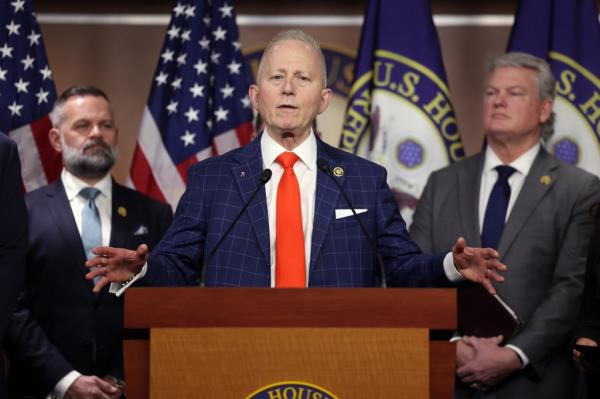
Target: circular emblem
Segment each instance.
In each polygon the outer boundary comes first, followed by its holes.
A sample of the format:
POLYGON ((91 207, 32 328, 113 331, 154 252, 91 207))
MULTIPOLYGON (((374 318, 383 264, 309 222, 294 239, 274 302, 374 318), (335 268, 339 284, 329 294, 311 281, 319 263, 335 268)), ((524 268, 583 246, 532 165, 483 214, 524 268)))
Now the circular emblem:
POLYGON ((344 172, 343 168, 339 167, 335 167, 333 170, 333 174, 337 177, 339 177, 343 176, 344 172))
POLYGON ((126 217, 127 213, 126 207, 120 206, 117 211, 120 216, 122 217, 126 217))
POLYGON ((270 399, 274 398, 289 399, 319 398, 320 399, 338 399, 335 395, 321 387, 306 382, 292 381, 285 381, 276 383, 260 388, 245 398, 246 399, 270 399))
POLYGON ((397 158, 399 162, 407 168, 411 169, 416 167, 422 164, 424 159, 424 149, 422 145, 417 142, 413 138, 409 138, 400 142, 397 147, 397 158))
POLYGON ((573 138, 566 137, 555 141, 553 148, 555 155, 560 159, 570 164, 575 165, 579 162, 580 154, 580 150, 578 145, 573 138))
POLYGON ((545 186, 550 184, 552 180, 550 176, 546 175, 543 175, 540 179, 540 183, 545 186))
POLYGON ((598 104, 600 104, 600 81, 598 76, 569 55, 552 50, 549 54, 552 71, 557 79, 556 90, 557 94, 554 104, 554 110, 556 117, 554 128, 555 133, 548 143, 548 147, 559 159, 587 170, 596 175, 600 174, 600 163, 597 159, 600 155, 600 125, 598 117, 598 104))

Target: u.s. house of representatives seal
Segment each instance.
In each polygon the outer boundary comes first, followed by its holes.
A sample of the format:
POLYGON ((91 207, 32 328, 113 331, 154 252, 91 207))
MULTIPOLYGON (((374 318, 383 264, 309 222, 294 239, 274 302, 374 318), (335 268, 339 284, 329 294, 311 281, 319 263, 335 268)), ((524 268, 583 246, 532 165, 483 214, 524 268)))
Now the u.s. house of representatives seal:
POLYGON ((335 395, 323 388, 306 382, 294 381, 282 381, 260 388, 245 398, 246 399, 338 399, 335 395))
POLYGON ((573 59, 564 54, 553 51, 549 53, 552 69, 557 79, 556 89, 557 93, 554 108, 556 115, 555 132, 548 145, 551 152, 564 161, 581 167, 600 176, 600 78, 573 59))
POLYGON ((341 149, 366 157, 385 167, 388 172, 388 183, 395 195, 403 216, 408 223, 430 173, 464 157, 464 152, 458 129, 456 118, 450 102, 448 87, 436 73, 424 65, 404 55, 381 49, 375 52, 375 60, 372 68, 356 79, 352 88, 340 144, 341 149))

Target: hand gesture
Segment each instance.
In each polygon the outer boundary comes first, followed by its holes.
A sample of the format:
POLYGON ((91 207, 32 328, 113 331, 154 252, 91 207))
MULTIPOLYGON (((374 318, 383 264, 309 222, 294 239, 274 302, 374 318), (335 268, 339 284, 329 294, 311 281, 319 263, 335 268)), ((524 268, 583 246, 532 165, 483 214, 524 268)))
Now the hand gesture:
POLYGON ((467 247, 465 239, 460 236, 452 249, 454 263, 465 278, 471 281, 482 284, 490 294, 496 294, 496 291, 491 282, 491 280, 498 282, 504 281, 504 277, 496 272, 506 270, 506 266, 498 260, 499 256, 498 252, 491 248, 483 248, 467 247))
POLYGON ((140 271, 147 260, 148 254, 148 248, 146 244, 141 244, 136 251, 129 250, 121 248, 105 247, 97 247, 92 250, 97 256, 88 260, 84 265, 92 270, 86 276, 87 279, 93 279, 97 276, 101 276, 95 285, 93 292, 98 293, 107 284, 113 282, 120 282, 128 280, 140 271))

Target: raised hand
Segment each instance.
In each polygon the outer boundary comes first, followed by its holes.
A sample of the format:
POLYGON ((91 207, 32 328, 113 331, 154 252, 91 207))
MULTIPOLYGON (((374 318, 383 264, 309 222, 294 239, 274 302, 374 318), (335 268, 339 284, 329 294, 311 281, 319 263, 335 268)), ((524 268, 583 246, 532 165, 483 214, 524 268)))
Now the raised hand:
POLYGON ((497 272, 506 270, 506 266, 498 260, 499 256, 498 252, 491 248, 483 248, 467 247, 465 238, 459 237, 452 249, 454 263, 465 278, 471 281, 482 284, 492 295, 497 292, 490 281, 503 282, 505 278, 497 272))
POLYGON ((87 279, 93 279, 97 276, 101 276, 94 287, 93 292, 98 293, 107 284, 113 282, 120 282, 128 280, 140 271, 147 260, 148 254, 148 248, 146 244, 141 244, 136 251, 121 248, 105 247, 97 247, 92 250, 97 256, 88 260, 84 265, 92 270, 86 276, 87 279))

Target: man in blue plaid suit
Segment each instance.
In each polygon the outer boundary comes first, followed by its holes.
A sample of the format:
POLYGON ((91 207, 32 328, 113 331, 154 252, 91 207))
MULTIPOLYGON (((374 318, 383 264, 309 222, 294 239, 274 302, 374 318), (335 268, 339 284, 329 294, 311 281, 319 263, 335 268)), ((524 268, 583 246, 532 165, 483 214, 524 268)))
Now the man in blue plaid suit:
POLYGON ((466 278, 483 284, 493 293, 490 279, 503 280, 497 271, 505 269, 494 249, 468 248, 463 238, 458 239, 451 252, 435 255, 423 254, 408 234, 386 179, 385 168, 327 145, 313 133, 311 126, 315 117, 326 109, 331 93, 327 88, 324 57, 316 40, 300 31, 287 31, 277 35, 266 48, 258 70, 257 84, 251 86, 249 93, 253 105, 264 120, 265 130, 250 145, 204 161, 190 167, 188 187, 180 201, 174 220, 161 242, 148 257, 146 246, 140 246, 136 252, 106 247, 95 248, 96 257, 85 264, 89 267, 99 266, 88 273, 88 278, 101 277, 93 290, 99 291, 110 282, 128 282, 110 286, 119 294, 135 281, 153 286, 199 285, 205 267, 204 284, 212 286, 275 286, 275 197, 283 169, 274 159, 284 151, 293 151, 300 159, 293 167, 300 189, 306 265, 306 287, 366 287, 380 284, 376 254, 368 236, 372 237, 383 260, 386 280, 390 285, 407 287, 444 286, 466 278), (338 179, 367 230, 367 234, 363 232, 333 179, 338 179), (206 258, 246 203, 248 207, 212 257, 206 258), (272 170, 272 179, 260 188, 263 169, 272 170), (323 164, 334 173, 328 176, 323 170, 323 164), (251 200, 252 193, 258 189, 258 195, 251 200))

